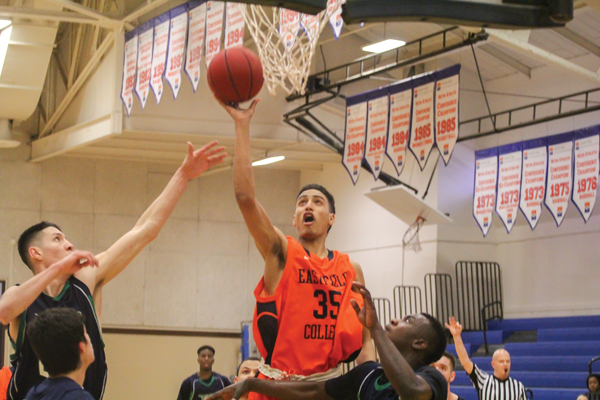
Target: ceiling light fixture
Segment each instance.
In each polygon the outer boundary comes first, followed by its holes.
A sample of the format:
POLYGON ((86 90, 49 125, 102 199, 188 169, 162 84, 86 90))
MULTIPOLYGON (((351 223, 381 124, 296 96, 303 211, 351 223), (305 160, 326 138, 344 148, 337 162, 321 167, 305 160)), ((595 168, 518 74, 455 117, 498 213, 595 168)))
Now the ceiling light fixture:
POLYGON ((382 41, 362 48, 363 51, 374 53, 381 53, 400 47, 405 45, 404 41, 392 39, 387 39, 382 41))
MULTIPOLYGON (((6 55, 12 31, 12 26, 8 25, 10 26, 4 27, 4 29, 0 29, 0 75, 1 77, 4 62, 6 55)), ((0 23, 4 21, 3 19, 0 23)), ((10 21, 9 22, 10 25, 10 21)))
POLYGON ((252 163, 252 166, 260 166, 270 164, 281 161, 285 159, 285 156, 277 156, 275 157, 271 157, 259 160, 252 163))

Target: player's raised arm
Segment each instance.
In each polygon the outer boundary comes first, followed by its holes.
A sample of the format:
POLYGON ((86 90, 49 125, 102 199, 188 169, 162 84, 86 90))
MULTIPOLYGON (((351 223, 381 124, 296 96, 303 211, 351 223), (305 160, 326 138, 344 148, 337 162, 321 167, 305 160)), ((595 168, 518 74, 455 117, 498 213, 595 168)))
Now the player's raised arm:
MULTIPOLYGON (((374 347, 369 329, 363 325, 363 333, 362 348, 361 352, 357 358, 356 361, 357 364, 361 364, 368 361, 375 361, 377 360, 376 356, 375 347, 374 347)), ((364 275, 362 269, 358 263, 352 261, 352 264, 355 270, 356 274, 355 280, 365 286, 365 282, 364 275)))
POLYGON ((473 363, 470 359, 461 337, 462 328, 461 324, 456 321, 455 317, 450 317, 449 322, 445 325, 452 335, 454 340, 455 348, 459 357, 461 364, 467 373, 470 375, 474 367, 473 363))
POLYGON ((96 294, 100 293, 100 288, 119 274, 147 244, 154 240, 168 219, 191 179, 196 178, 211 167, 222 162, 226 155, 224 148, 214 141, 194 151, 192 143, 188 143, 188 152, 183 162, 162 192, 142 215, 133 228, 118 240, 105 252, 98 255, 99 267, 97 274, 93 276, 86 275, 77 277, 86 283, 96 298, 96 294))
POLYGON ((316 400, 332 400, 325 390, 325 382, 304 382, 282 381, 272 381, 250 378, 228 387, 207 397, 205 400, 238 400, 248 393, 251 392, 259 393, 273 398, 289 400, 303 400, 307 399, 316 400))
POLYGON ((233 181, 236 200, 249 230, 254 239, 255 243, 265 262, 264 280, 265 288, 270 295, 274 293, 282 273, 287 254, 287 241, 283 233, 273 226, 266 212, 256 198, 250 146, 250 122, 259 100, 254 100, 248 109, 243 110, 229 106, 217 99, 234 120, 236 140, 233 165, 233 181))

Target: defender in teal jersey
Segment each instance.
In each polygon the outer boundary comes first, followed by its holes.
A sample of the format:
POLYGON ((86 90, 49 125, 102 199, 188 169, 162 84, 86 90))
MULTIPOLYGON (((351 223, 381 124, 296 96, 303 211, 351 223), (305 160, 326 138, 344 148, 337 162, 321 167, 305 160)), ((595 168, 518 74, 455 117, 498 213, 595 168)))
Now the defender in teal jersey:
POLYGON ((213 393, 223 389, 231 384, 228 378, 213 371, 212 367, 214 363, 214 359, 215 351, 213 347, 206 345, 199 347, 197 352, 198 356, 199 371, 184 380, 180 388, 179 394, 177 400, 201 400, 213 393))

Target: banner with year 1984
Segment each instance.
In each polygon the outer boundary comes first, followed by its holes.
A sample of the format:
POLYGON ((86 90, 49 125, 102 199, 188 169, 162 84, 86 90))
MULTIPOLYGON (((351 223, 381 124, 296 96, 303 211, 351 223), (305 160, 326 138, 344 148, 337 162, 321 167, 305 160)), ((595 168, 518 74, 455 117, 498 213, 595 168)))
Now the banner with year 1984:
POLYGON ((386 145, 386 154, 392 162, 399 177, 406 163, 406 151, 409 138, 411 117, 412 95, 412 82, 409 81, 398 84, 389 87, 389 100, 390 104, 389 129, 388 139, 386 145))
POLYGON ((170 10, 170 27, 169 40, 167 48, 167 59, 165 76, 167 81, 171 87, 173 93, 173 97, 177 98, 178 93, 181 86, 181 72, 184 61, 187 24, 187 3, 170 10))
POLYGON ((364 152, 366 131, 367 127, 367 98, 364 94, 346 98, 346 118, 345 129, 344 150, 342 162, 355 185, 359 177, 364 152))
POLYGON ((413 96, 412 115, 409 144, 408 147, 414 155, 422 171, 425 167, 434 144, 433 132, 434 130, 434 100, 435 74, 430 74, 413 80, 413 96))
POLYGON ((546 189, 545 185, 546 181, 547 165, 547 145, 545 137, 528 141, 522 143, 523 158, 522 165, 521 193, 519 207, 527 220, 532 230, 536 227, 540 217, 542 209, 542 204, 546 189))
POLYGON ((138 27, 138 57, 137 76, 135 88, 135 92, 139 99, 143 110, 144 109, 150 90, 150 81, 152 72, 153 35, 154 29, 153 20, 150 20, 138 27))
POLYGON ((498 147, 498 167, 497 190, 496 212, 504 224, 508 234, 511 231, 516 219, 519 205, 521 180, 522 162, 522 152, 520 143, 516 143, 498 147))
POLYGON ((548 155, 548 168, 545 199, 544 203, 556 222, 557 227, 561 225, 568 207, 571 190, 572 159, 573 139, 573 132, 547 137, 548 155))
POLYGON ((447 166, 451 156, 458 137, 459 129, 459 117, 458 113, 459 105, 459 81, 460 65, 456 65, 436 72, 435 109, 435 143, 445 164, 447 166))
POLYGON ((482 232, 485 237, 489 231, 491 225, 496 198, 496 194, 497 172, 498 164, 497 147, 491 149, 475 151, 475 173, 474 192, 473 215, 482 232))
POLYGON ((201 61, 203 52, 204 44, 206 21, 206 2, 194 1, 189 3, 188 20, 188 34, 186 52, 185 71, 192 84, 195 93, 199 83, 201 68, 201 61))
POLYGON ((154 19, 154 30, 153 51, 151 67, 152 68, 150 85, 156 97, 157 105, 160 101, 163 93, 163 78, 166 62, 167 49, 170 23, 169 11, 160 15, 154 19))
POLYGON ((382 89, 376 90, 367 94, 368 104, 368 109, 367 130, 365 146, 365 154, 364 158, 374 177, 377 180, 382 169, 385 158, 386 141, 388 130, 388 114, 389 108, 388 91, 387 87, 382 89))
POLYGON ((599 172, 599 166, 600 126, 596 126, 588 128, 581 129, 574 132, 574 164, 573 175, 572 200, 575 205, 581 214, 585 222, 587 222, 594 208, 597 190, 597 180, 599 172))
POLYGON ((121 98, 125 106, 128 115, 130 115, 132 108, 134 95, 133 94, 135 84, 138 47, 138 37, 137 30, 135 30, 125 33, 124 57, 123 66, 123 76, 121 98))

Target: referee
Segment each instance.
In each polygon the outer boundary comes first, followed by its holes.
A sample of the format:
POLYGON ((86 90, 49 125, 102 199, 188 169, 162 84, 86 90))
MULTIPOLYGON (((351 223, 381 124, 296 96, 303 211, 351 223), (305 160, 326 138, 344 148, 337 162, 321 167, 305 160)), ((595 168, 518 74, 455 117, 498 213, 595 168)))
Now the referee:
POLYGON ((482 370, 471 361, 461 338, 462 326, 452 316, 446 325, 453 337, 457 353, 461 363, 468 375, 478 393, 479 400, 527 400, 524 385, 520 382, 509 377, 511 363, 510 359, 510 355, 505 349, 499 349, 494 352, 491 364, 495 374, 490 375, 482 370))

